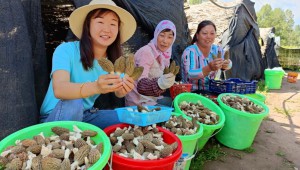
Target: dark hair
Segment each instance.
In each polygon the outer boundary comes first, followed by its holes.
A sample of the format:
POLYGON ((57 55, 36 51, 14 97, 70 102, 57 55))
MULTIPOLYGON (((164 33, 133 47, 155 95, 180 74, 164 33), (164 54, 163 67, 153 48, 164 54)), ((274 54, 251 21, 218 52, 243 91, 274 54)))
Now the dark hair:
MULTIPOLYGON (((95 9, 88 13, 88 14, 83 24, 83 29, 80 41, 80 49, 81 61, 85 70, 91 69, 93 65, 94 55, 92 47, 92 41, 90 33, 90 22, 93 16, 93 18, 95 18, 100 16, 103 14, 110 12, 115 12, 111 10, 107 9, 95 9)), ((107 58, 113 62, 119 57, 122 55, 120 39, 120 30, 115 40, 107 49, 107 58)), ((119 29, 120 27, 120 18, 118 17, 119 21, 119 29)))
POLYGON ((172 31, 174 37, 174 33, 171 29, 167 28, 163 30, 159 33, 169 32, 172 31))
POLYGON ((198 24, 198 27, 196 33, 195 33, 193 38, 191 42, 191 44, 195 43, 197 41, 197 37, 196 34, 198 34, 202 29, 203 28, 208 25, 212 25, 214 28, 216 32, 217 30, 215 25, 212 21, 208 20, 205 20, 201 22, 198 24))

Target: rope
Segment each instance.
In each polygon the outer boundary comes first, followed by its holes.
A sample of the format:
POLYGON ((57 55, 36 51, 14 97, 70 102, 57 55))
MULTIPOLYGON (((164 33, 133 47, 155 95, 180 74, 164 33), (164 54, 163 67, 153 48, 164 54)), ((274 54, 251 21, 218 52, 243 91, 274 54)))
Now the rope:
POLYGON ((234 8, 240 5, 241 4, 237 4, 233 6, 228 7, 224 6, 222 6, 218 4, 213 0, 210 0, 210 2, 217 6, 221 8, 228 9, 234 8))
POLYGON ((254 22, 257 23, 255 19, 247 7, 243 2, 239 4, 237 4, 233 6, 228 7, 220 5, 217 3, 213 1, 215 0, 210 0, 210 2, 217 6, 221 8, 228 9, 235 8, 240 6, 243 5, 248 13, 251 17, 254 22))

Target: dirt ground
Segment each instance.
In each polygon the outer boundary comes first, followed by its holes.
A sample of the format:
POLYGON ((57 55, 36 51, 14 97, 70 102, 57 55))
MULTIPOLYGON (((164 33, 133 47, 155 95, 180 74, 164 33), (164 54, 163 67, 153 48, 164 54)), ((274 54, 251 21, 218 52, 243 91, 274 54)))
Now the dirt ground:
POLYGON ((270 108, 269 116, 263 121, 252 145, 253 151, 252 153, 231 149, 221 145, 221 150, 225 152, 226 154, 215 161, 206 162, 204 165, 204 170, 257 170, 287 170, 292 169, 296 170, 300 169, 300 75, 298 75, 297 83, 287 83, 287 76, 284 76, 282 83, 282 88, 279 90, 269 90, 267 94, 266 105, 270 108))

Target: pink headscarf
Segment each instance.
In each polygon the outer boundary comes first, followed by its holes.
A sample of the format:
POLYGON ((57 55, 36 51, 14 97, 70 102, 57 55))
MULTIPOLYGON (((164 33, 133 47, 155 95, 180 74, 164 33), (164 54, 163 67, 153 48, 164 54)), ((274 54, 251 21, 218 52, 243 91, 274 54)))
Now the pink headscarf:
POLYGON ((162 65, 166 66, 169 66, 170 60, 170 58, 172 54, 172 46, 175 41, 176 37, 176 28, 172 21, 166 20, 162 20, 156 27, 154 34, 154 38, 147 44, 152 48, 155 57, 158 57, 158 59, 161 63, 165 63, 162 65), (164 30, 164 29, 168 29, 172 30, 174 34, 174 38, 172 43, 169 49, 168 49, 164 52, 160 51, 157 47, 157 38, 160 32, 164 30))

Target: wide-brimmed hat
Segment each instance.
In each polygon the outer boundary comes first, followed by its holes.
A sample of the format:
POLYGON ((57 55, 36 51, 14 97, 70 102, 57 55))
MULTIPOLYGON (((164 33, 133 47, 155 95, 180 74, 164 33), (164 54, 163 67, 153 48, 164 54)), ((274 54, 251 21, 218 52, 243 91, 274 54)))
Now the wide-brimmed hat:
POLYGON ((127 11, 122 8, 118 7, 113 1, 109 0, 92 0, 89 4, 78 8, 72 12, 69 18, 69 21, 70 27, 73 33, 80 39, 82 34, 83 26, 83 24, 88 13, 93 10, 96 9, 101 8, 105 8, 113 11, 119 16, 120 20, 120 39, 121 43, 122 43, 128 40, 134 33, 136 29, 136 22, 133 16, 127 11))

